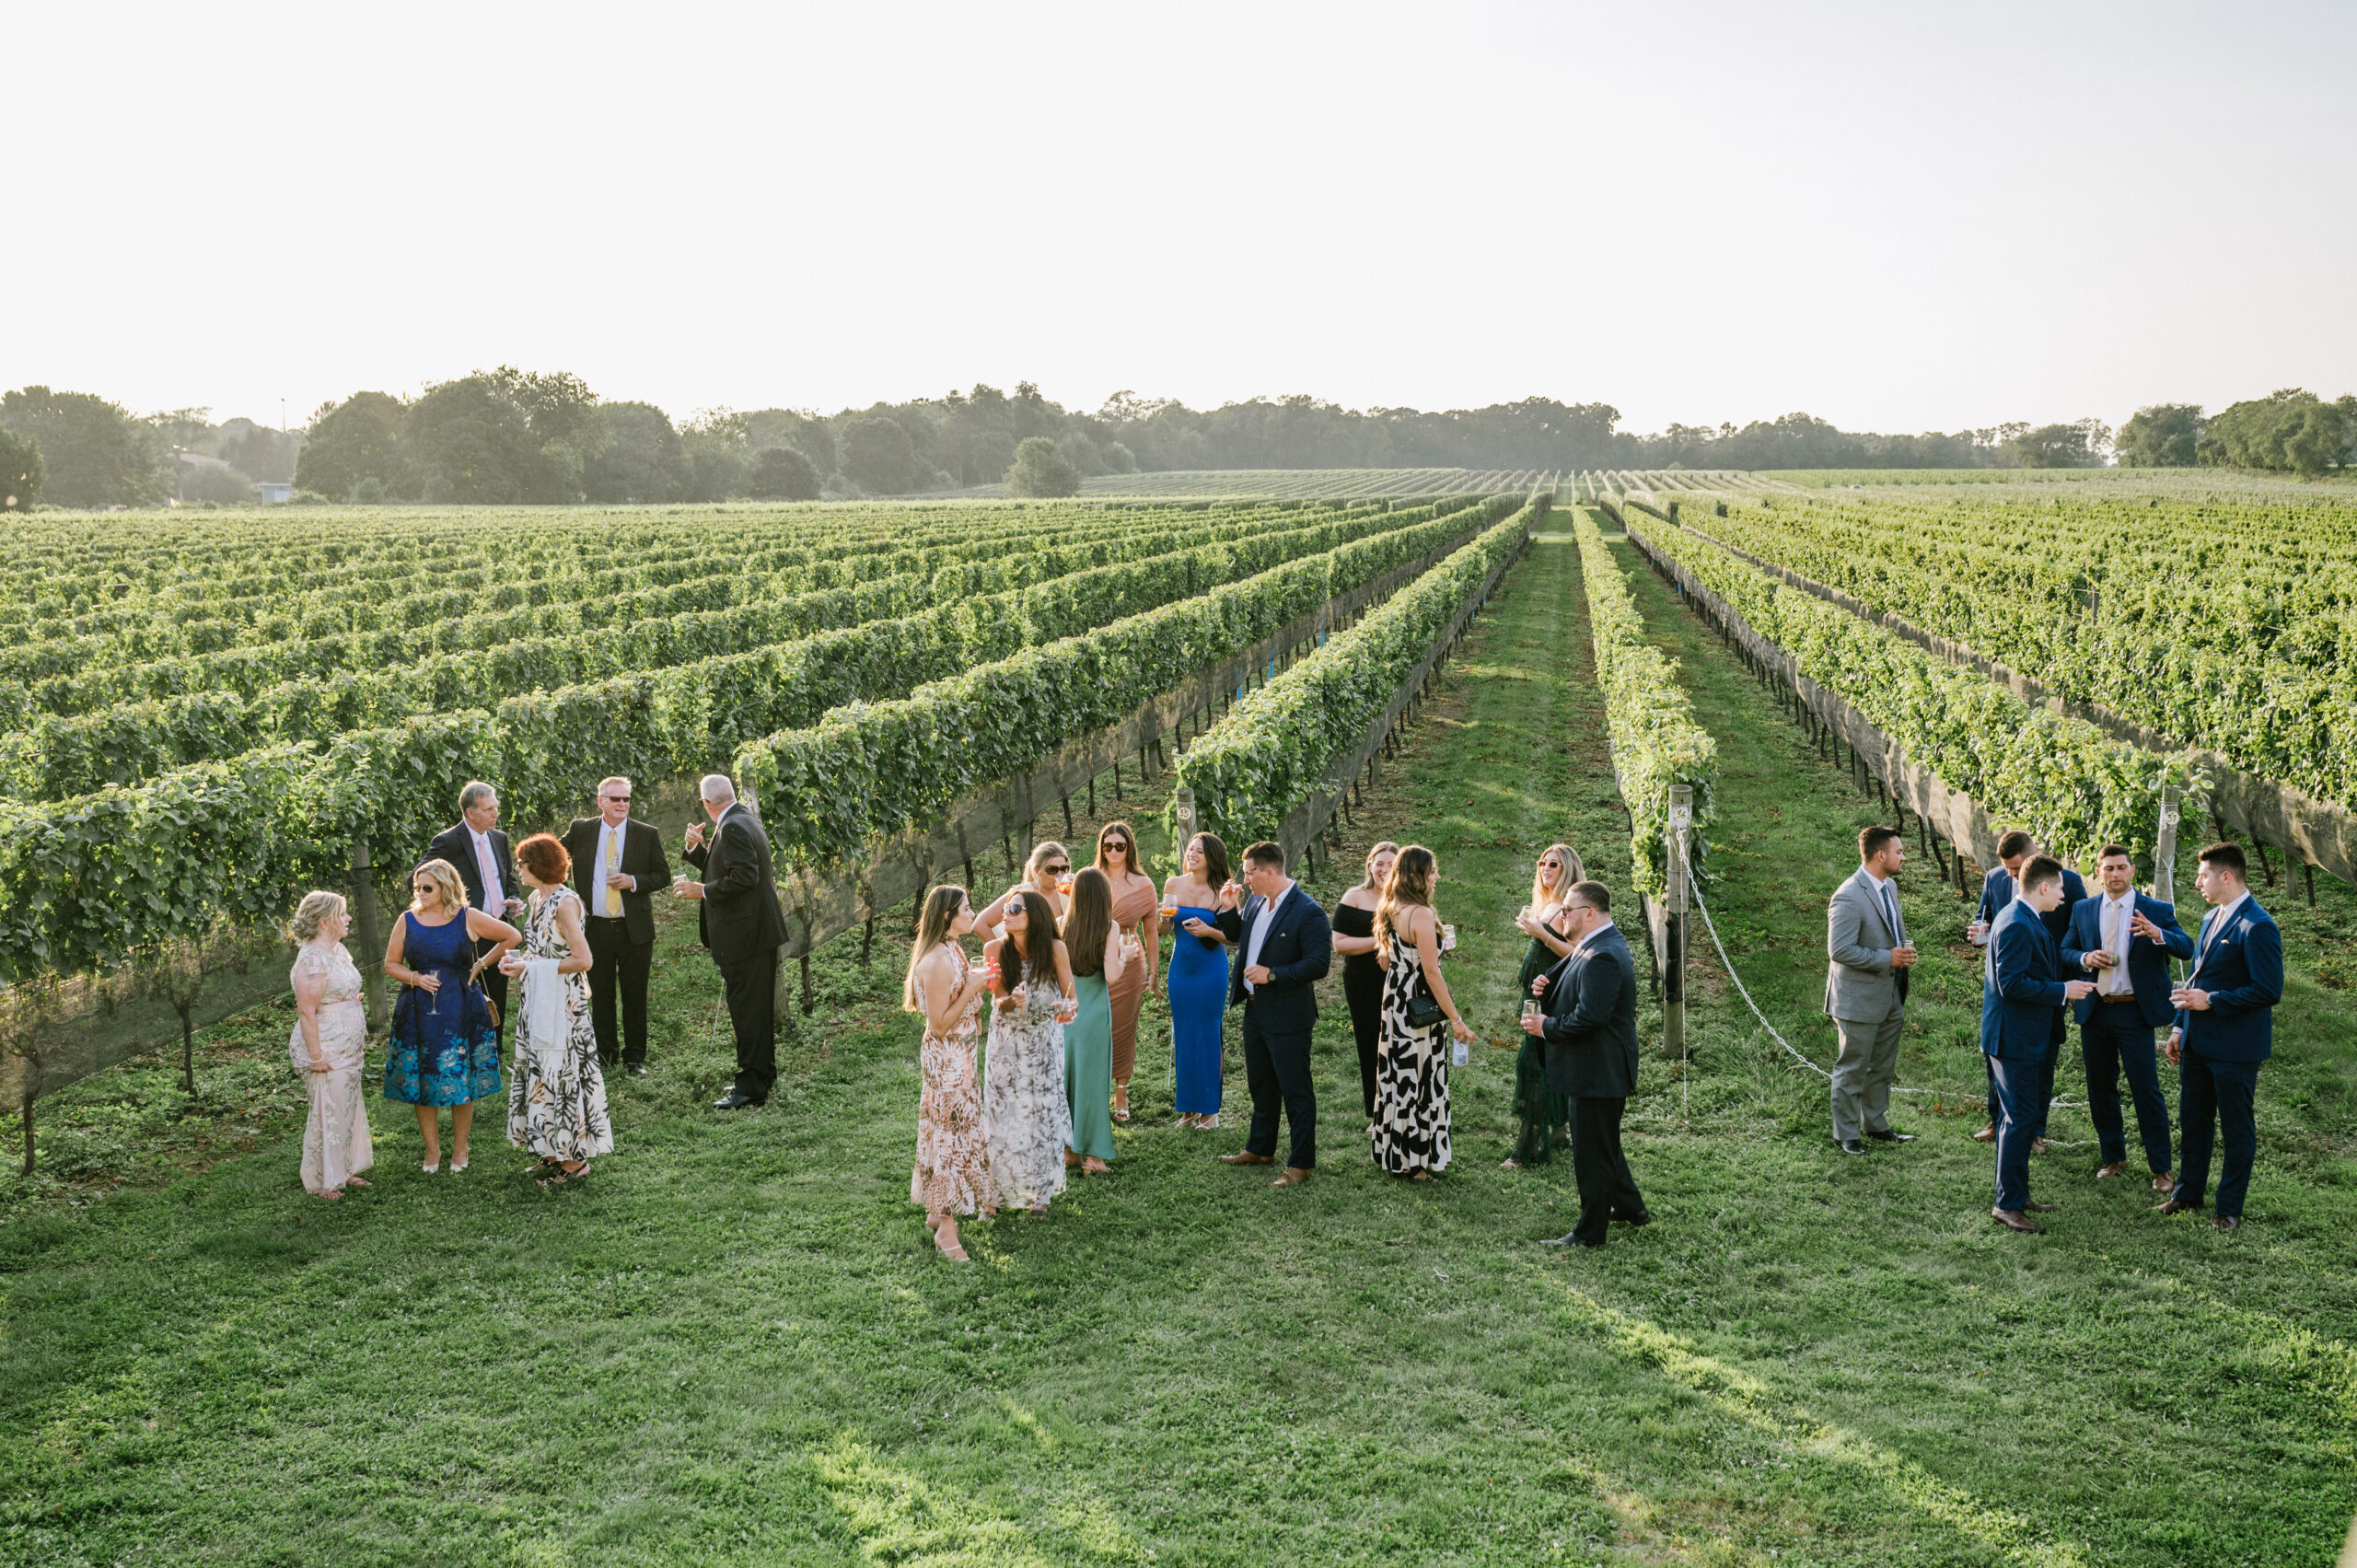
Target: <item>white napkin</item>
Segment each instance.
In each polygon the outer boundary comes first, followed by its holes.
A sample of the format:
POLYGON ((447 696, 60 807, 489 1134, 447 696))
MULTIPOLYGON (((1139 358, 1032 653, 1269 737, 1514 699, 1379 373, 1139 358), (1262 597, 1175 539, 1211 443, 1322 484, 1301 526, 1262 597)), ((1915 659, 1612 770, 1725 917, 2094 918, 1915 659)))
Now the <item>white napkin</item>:
POLYGON ((553 1079, 559 1074, 565 1047, 563 978, 558 971, 559 960, 551 957, 528 959, 525 971, 525 1027, 532 1041, 539 1072, 543 1078, 553 1079))

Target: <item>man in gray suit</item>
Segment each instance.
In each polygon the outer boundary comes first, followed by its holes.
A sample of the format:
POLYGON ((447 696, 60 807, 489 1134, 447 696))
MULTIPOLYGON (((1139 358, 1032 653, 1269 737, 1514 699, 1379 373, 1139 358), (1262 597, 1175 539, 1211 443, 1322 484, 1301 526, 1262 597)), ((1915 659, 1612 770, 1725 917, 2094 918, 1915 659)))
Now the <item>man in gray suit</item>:
POLYGON ((1542 998, 1545 1016, 1524 1019, 1524 1030, 1542 1040, 1547 1083, 1570 1099, 1574 1173, 1581 1202, 1580 1220, 1573 1231, 1547 1245, 1602 1247, 1611 1221, 1642 1227, 1652 1219, 1622 1152, 1621 1124, 1626 1100, 1636 1088, 1640 1055, 1635 1026, 1636 983, 1632 958, 1624 937, 1610 920, 1608 889, 1597 882, 1583 880, 1572 888, 1562 915, 1573 949, 1532 987, 1542 998))
POLYGON ((1866 1139, 1898 1144, 1912 1138, 1887 1126, 1887 1109, 1902 1030, 1910 970, 1918 956, 1907 935, 1894 879, 1904 861, 1904 838, 1893 828, 1877 824, 1859 833, 1861 868, 1837 889, 1829 905, 1826 1010, 1836 1022, 1840 1050, 1831 1077, 1830 1094, 1834 1141, 1846 1154, 1864 1155, 1866 1139))

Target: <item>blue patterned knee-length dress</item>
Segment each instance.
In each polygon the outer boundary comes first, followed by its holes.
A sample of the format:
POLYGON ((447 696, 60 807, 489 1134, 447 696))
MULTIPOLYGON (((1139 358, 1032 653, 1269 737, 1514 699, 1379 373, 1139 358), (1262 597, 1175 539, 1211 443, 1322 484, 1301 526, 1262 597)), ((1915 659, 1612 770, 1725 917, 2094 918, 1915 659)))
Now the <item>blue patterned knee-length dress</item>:
POLYGON ((404 985, 395 1005, 385 1075, 385 1098, 412 1105, 465 1105, 502 1088, 500 1041, 482 990, 465 983, 476 955, 463 912, 440 925, 424 924, 413 912, 404 912, 403 964, 415 971, 441 976, 438 993, 404 985))

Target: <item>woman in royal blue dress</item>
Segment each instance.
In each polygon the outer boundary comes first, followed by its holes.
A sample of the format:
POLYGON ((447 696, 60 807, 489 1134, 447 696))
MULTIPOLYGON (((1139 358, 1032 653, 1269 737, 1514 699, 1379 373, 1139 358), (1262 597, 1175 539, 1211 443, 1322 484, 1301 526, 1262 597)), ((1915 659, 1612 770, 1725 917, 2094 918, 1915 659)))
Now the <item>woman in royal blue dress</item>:
POLYGON ((385 1074, 385 1098, 414 1107, 424 1146, 424 1171, 435 1172, 441 1165, 437 1107, 451 1107, 452 1174, 467 1169, 473 1102, 501 1090, 500 1041, 486 994, 475 981, 482 969, 496 963, 522 939, 515 927, 468 905, 459 871, 444 859, 421 864, 411 878, 414 902, 396 923, 388 947, 383 972, 403 987, 395 1006, 385 1074), (478 938, 498 945, 478 959, 474 947, 478 938))
POLYGON ((1219 912, 1234 907, 1237 899, 1226 846, 1217 834, 1202 831, 1187 842, 1180 874, 1167 879, 1159 912, 1162 922, 1174 929, 1173 953, 1167 970, 1167 996, 1173 1026, 1175 1102, 1182 1126, 1202 1130, 1217 1129, 1222 1098, 1223 1025, 1230 984, 1226 939, 1213 923, 1219 912))

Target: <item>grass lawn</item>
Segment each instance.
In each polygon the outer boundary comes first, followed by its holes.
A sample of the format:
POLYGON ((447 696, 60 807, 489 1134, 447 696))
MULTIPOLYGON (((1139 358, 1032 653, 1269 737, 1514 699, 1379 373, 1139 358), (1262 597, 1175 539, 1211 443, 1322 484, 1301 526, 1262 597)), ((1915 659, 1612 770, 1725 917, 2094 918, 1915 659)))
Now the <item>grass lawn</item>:
MULTIPOLYGON (((1605 759, 1576 550, 1555 532, 1519 565, 1354 826, 1343 865, 1380 835, 1435 848, 1459 996, 1493 1039, 1455 1079, 1456 1167, 1428 1186, 1394 1182, 1366 1160, 1347 1019, 1335 989, 1320 1033, 1321 1173, 1291 1192, 1211 1157, 1241 1145, 1243 1070, 1230 1043, 1226 1132, 1184 1132, 1172 1124, 1167 1015, 1149 1005, 1134 1104, 1112 1176, 1083 1181, 1050 1215, 970 1225, 970 1268, 940 1262, 907 1197, 917 1091, 914 1020, 898 1010, 898 953, 840 942, 817 963, 820 1007, 781 1049, 780 1089, 763 1110, 724 1117, 704 1108, 727 1077, 714 971, 674 917, 658 953, 654 1076, 611 1085, 620 1152, 580 1188, 541 1194, 487 1107, 472 1170, 425 1177, 408 1110, 375 1100, 379 1185, 331 1206, 306 1198, 295 1176, 301 1120, 278 1010, 214 1031, 192 1102, 162 1067, 102 1074, 44 1109, 51 1172, 0 1223, 0 1560, 45 1563, 812 1563, 1724 1562, 2328 1563, 2357 1503, 2357 1299, 2347 1258, 2357 1173, 2348 997, 2319 987, 2357 919, 2340 889, 2315 918, 2275 889, 2296 979, 2261 1086, 2261 1160, 2242 1234, 2152 1218, 2138 1187, 2092 1181, 2093 1148, 2061 1147, 2033 1167, 2038 1195, 2065 1203, 2044 1238, 1997 1230, 1978 1116, 1977 981, 1958 905, 1926 866, 1908 868, 1908 912, 1928 954, 1900 1072, 1920 1143, 1852 1160, 1830 1148, 1822 1085, 1758 1031, 1698 932, 1691 1082, 1654 1056, 1630 1115, 1630 1157, 1659 1223, 1570 1259, 1535 1244, 1571 1225, 1569 1166, 1508 1172, 1515 930, 1536 851, 1561 837, 1624 897, 1626 834, 1605 759)), ((1821 1063, 1822 909, 1873 809, 1620 546, 1652 632, 1681 658, 1724 762, 1713 911, 1760 1006, 1821 1063)), ((1125 772, 1132 819, 1155 851, 1162 802, 1125 772)))

